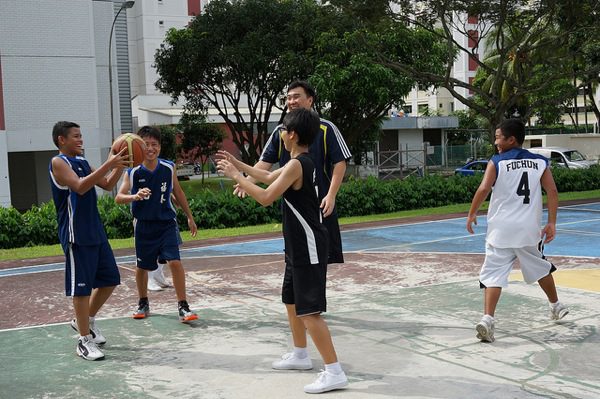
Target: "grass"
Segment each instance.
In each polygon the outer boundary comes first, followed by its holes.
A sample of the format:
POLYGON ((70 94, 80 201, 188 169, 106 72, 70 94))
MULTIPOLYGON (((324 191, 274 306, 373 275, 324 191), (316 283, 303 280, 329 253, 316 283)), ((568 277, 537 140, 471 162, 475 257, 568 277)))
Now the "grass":
MULTIPOLYGON (((340 218, 340 225, 378 221, 391 220, 419 216, 469 212, 470 203, 463 203, 433 208, 419 209, 383 214, 340 218)), ((181 231, 183 241, 200 240, 214 238, 248 235, 252 234, 281 232, 281 224, 268 224, 264 225, 208 230, 200 230, 194 239, 188 231, 181 231)), ((9 249, 0 249, 0 261, 6 261, 51 256, 64 255, 59 244, 55 245, 17 248, 9 249)), ((600 199, 600 190, 562 193, 559 196, 560 201, 600 199)), ((113 249, 134 248, 133 238, 126 239, 111 239, 110 243, 113 249)), ((487 210, 488 203, 486 202, 482 205, 481 210, 487 210)), ((194 183, 197 181, 193 180, 184 183, 194 183)), ((192 187, 192 191, 198 187, 192 187)))

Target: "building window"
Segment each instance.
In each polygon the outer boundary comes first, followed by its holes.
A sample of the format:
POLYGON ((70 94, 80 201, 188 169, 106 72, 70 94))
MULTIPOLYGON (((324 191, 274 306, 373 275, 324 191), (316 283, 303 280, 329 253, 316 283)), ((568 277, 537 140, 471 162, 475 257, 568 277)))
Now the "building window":
POLYGON ((418 107, 418 114, 422 115, 423 114, 427 114, 429 110, 429 108, 428 104, 419 104, 418 107))
POLYGON ((163 20, 159 20, 158 23, 160 27, 164 27, 164 22, 163 20))
POLYGON ((473 24, 477 24, 478 22, 478 16, 474 15, 469 15, 468 18, 468 23, 473 24))
MULTIPOLYGON (((473 83, 474 77, 469 77, 468 80, 469 85, 472 85, 473 83)), ((469 94, 471 95, 473 94, 473 90, 469 89, 469 94)))

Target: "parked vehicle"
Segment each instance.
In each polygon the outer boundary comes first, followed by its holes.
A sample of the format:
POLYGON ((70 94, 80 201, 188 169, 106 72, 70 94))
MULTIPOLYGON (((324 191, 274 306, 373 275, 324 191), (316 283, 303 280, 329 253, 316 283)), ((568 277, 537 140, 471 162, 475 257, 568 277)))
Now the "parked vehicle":
POLYGON ((598 163, 596 161, 588 160, 578 150, 561 147, 536 147, 527 149, 532 153, 539 154, 547 158, 551 161, 551 166, 556 167, 563 167, 575 169, 587 168, 598 163))
POLYGON ((482 174, 484 173, 488 163, 488 160, 475 160, 470 162, 459 168, 455 169, 455 174, 458 175, 469 176, 477 174, 482 174))

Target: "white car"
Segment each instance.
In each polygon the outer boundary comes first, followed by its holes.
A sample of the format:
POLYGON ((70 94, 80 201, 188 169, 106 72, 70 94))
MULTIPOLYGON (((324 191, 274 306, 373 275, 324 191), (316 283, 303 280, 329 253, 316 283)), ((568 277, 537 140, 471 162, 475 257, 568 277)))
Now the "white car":
POLYGON ((527 149, 527 150, 533 153, 542 155, 550 160, 553 167, 554 166, 563 167, 575 169, 588 168, 593 165, 597 165, 597 161, 587 160, 583 154, 576 150, 562 147, 535 147, 527 149))

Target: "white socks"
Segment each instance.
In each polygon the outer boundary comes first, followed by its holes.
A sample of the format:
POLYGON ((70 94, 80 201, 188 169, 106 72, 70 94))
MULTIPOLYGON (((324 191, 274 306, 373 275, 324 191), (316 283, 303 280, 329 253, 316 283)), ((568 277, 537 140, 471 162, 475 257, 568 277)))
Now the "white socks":
POLYGON ((334 362, 336 363, 326 364, 325 365, 325 371, 337 375, 341 374, 343 371, 339 362, 334 362))
POLYGON ((295 357, 299 359, 305 359, 308 355, 307 349, 305 346, 304 348, 296 347, 294 345, 293 352, 295 357))

